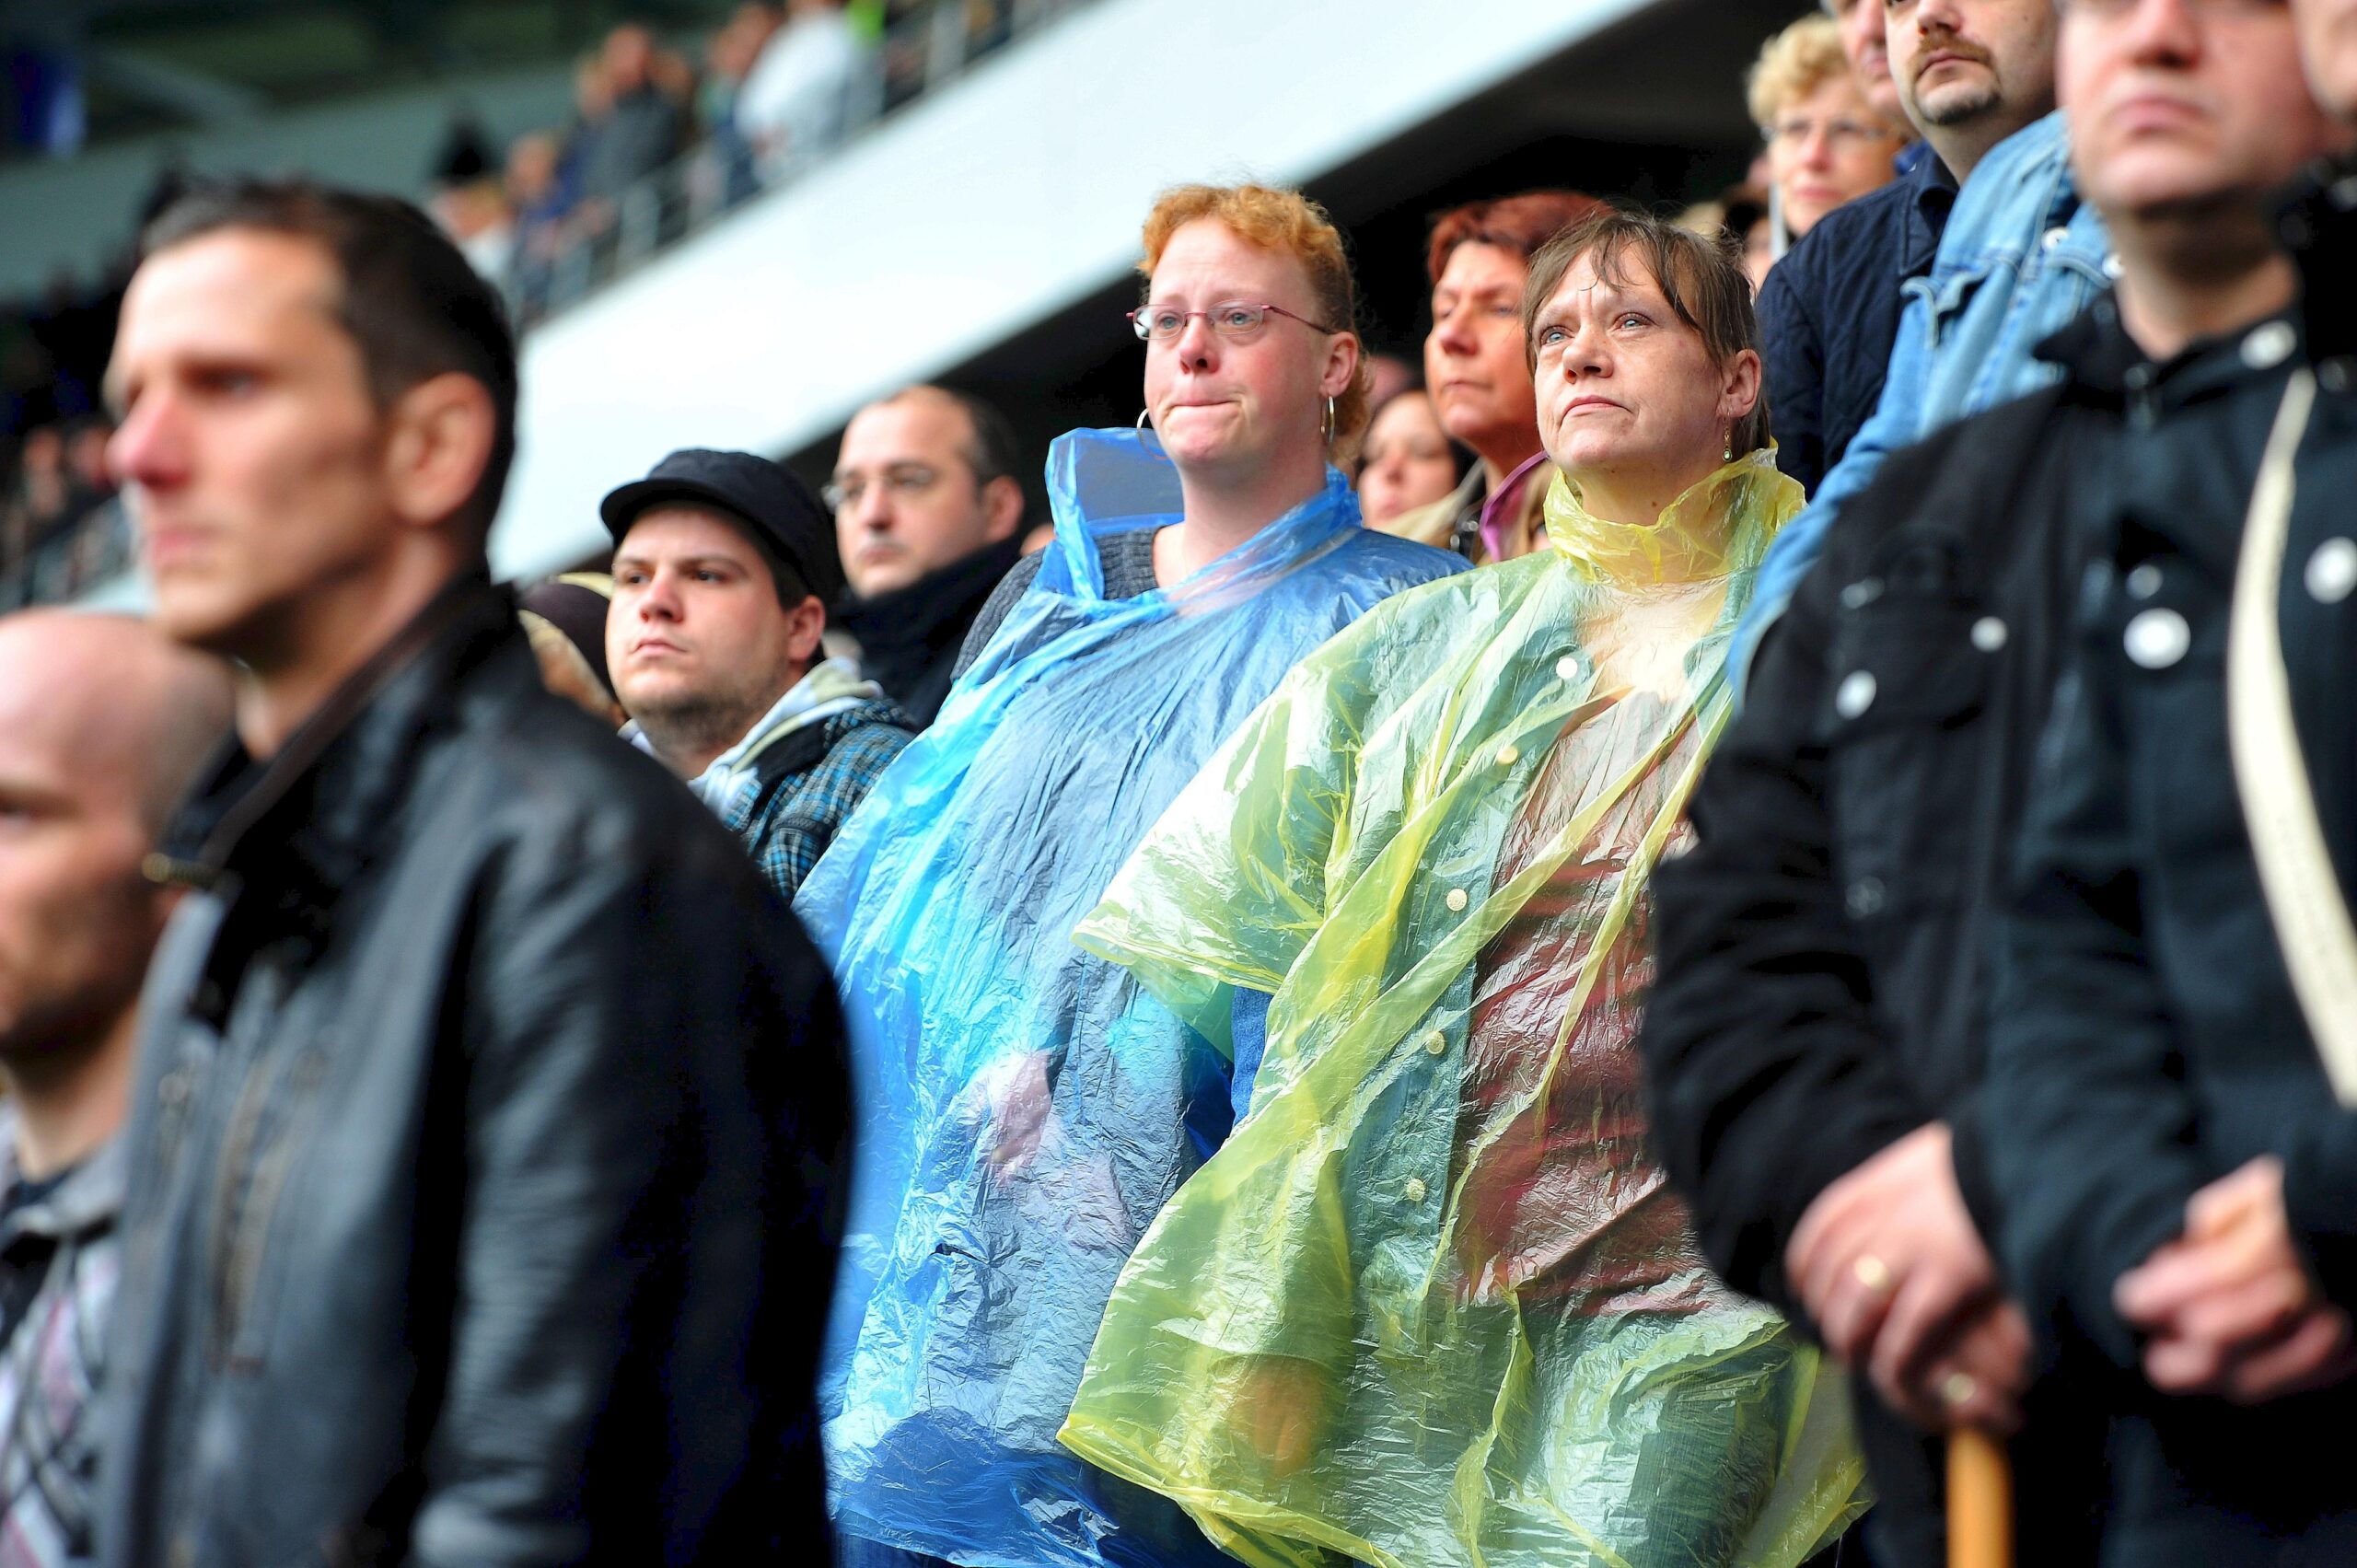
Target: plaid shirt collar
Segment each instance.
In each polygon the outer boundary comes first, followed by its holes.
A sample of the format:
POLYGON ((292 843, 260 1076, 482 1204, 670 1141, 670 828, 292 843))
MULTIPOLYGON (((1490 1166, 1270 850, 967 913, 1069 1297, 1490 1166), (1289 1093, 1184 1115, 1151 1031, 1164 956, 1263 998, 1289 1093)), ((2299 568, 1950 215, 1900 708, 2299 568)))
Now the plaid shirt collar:
POLYGON ((120 1214, 125 1191, 127 1152, 122 1138, 112 1138, 74 1167, 57 1186, 31 1203, 11 1208, 6 1202, 24 1181, 18 1162, 17 1140, 17 1113, 13 1106, 0 1106, 0 1260, 16 1252, 22 1241, 36 1237, 50 1245, 86 1238, 110 1226, 120 1214))

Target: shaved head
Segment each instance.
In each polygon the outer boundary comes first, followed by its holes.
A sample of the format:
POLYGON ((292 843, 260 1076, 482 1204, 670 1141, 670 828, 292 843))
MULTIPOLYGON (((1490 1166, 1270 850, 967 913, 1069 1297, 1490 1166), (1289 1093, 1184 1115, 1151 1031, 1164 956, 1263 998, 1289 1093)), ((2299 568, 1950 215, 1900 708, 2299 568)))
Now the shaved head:
POLYGON ((141 866, 168 813, 231 722, 231 681, 223 664, 172 643, 136 619, 41 610, 0 617, 0 1065, 25 1089, 29 1076, 57 1079, 112 1041, 121 1047, 152 947, 171 905, 170 895, 145 881, 141 866))
POLYGON ((232 722, 234 692, 228 668, 220 660, 174 643, 143 621, 130 616, 37 609, 0 617, 0 737, 12 761, 33 761, 21 753, 41 752, 58 773, 102 795, 131 801, 150 834, 156 833, 232 722))

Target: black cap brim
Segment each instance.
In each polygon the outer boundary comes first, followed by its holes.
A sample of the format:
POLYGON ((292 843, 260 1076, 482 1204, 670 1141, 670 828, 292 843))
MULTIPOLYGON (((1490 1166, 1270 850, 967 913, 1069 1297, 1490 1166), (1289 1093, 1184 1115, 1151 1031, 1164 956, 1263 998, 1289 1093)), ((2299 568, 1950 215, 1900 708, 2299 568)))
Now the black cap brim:
POLYGON ((758 539, 761 531, 733 499, 719 489, 679 478, 663 477, 630 482, 616 488, 600 502, 600 517, 618 547, 630 528, 644 512, 664 504, 687 503, 716 511, 752 531, 758 539))

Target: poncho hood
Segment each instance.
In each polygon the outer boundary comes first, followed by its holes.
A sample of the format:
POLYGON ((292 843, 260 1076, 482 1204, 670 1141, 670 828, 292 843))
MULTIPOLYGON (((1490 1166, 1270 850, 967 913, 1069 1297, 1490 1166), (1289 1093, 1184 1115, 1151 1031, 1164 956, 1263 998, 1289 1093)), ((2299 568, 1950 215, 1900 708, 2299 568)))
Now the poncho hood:
POLYGON ((1544 501, 1545 528, 1550 546, 1594 581, 1629 587, 1729 576, 1757 566, 1782 519, 1779 511, 1791 484, 1776 468, 1773 445, 1734 459, 1674 498, 1650 526, 1612 522, 1587 511, 1576 483, 1558 470, 1544 501))

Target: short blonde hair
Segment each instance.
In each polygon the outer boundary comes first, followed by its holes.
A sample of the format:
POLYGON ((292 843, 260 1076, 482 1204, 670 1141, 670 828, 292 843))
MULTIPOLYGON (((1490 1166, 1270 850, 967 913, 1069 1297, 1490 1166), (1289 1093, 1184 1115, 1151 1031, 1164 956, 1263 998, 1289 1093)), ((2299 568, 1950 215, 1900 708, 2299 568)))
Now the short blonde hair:
POLYGON ((1841 45, 1840 27, 1831 17, 1820 12, 1805 16, 1770 38, 1747 76, 1747 107, 1752 120, 1764 133, 1788 107, 1812 95, 1829 81, 1847 77, 1851 68, 1841 45))
MULTIPOLYGON (((1204 218, 1215 219, 1252 246, 1292 257, 1301 264, 1312 287, 1323 325, 1356 335, 1355 288, 1342 236, 1323 208, 1295 191, 1248 183, 1231 186, 1183 185, 1162 192, 1144 225, 1139 273, 1150 278, 1173 234, 1184 225, 1204 218)), ((1329 452, 1339 464, 1353 456, 1369 421, 1372 375, 1364 351, 1349 385, 1336 397, 1329 452)))

